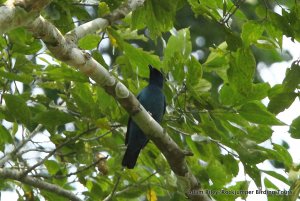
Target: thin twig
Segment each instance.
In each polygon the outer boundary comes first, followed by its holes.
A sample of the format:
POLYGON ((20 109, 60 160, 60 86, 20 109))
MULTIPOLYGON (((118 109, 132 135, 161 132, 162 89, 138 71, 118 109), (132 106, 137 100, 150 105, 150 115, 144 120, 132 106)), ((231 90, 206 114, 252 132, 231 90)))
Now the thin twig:
POLYGON ((33 149, 29 149, 21 151, 16 155, 19 156, 20 156, 29 152, 39 152, 50 153, 51 151, 52 150, 47 150, 35 148, 31 148, 33 149))
POLYGON ((31 140, 40 130, 42 127, 42 125, 40 124, 34 129, 36 130, 32 131, 26 139, 21 141, 15 148, 14 150, 7 154, 6 154, 1 158, 0 163, 0 167, 2 166, 9 160, 16 155, 17 155, 17 154, 21 148, 25 146, 25 144, 31 140))
POLYGON ((177 129, 178 128, 172 127, 174 126, 167 125, 168 128, 170 128, 175 131, 179 133, 187 136, 191 136, 191 134, 187 133, 177 129))
POLYGON ((231 13, 230 11, 232 10, 233 6, 232 6, 225 16, 221 19, 221 23, 223 24, 227 24, 229 20, 236 12, 240 7, 241 5, 245 0, 239 0, 235 5, 235 7, 231 13))
POLYGON ((51 175, 43 173, 35 174, 31 176, 33 177, 37 177, 50 178, 54 178, 58 179, 65 178, 69 177, 73 175, 77 175, 77 174, 85 171, 91 168, 92 167, 96 166, 101 160, 106 160, 108 156, 107 157, 101 158, 98 159, 91 164, 82 168, 77 170, 77 171, 69 173, 70 174, 62 175, 51 175))
POLYGON ((29 168, 27 168, 29 169, 23 172, 23 176, 25 176, 30 172, 37 167, 41 165, 53 155, 55 154, 57 150, 61 149, 63 147, 67 144, 78 139, 82 136, 97 129, 98 128, 94 128, 90 129, 79 134, 78 135, 68 139, 64 142, 60 144, 52 151, 42 160, 38 162, 34 165, 29 168))
POLYGON ((108 157, 100 158, 98 159, 91 164, 74 172, 72 172, 66 175, 56 175, 55 178, 63 178, 78 174, 79 173, 83 172, 91 168, 92 167, 96 166, 101 160, 105 160, 109 157, 107 156, 108 157))
POLYGON ((209 140, 215 143, 220 147, 232 155, 238 158, 239 158, 239 155, 236 154, 229 150, 223 145, 218 141, 211 138, 209 138, 209 140))
POLYGON ((102 201, 108 201, 112 200, 112 199, 116 192, 117 186, 118 186, 120 181, 121 176, 120 174, 117 178, 117 180, 112 190, 112 192, 102 201))
POLYGON ((155 172, 151 174, 137 183, 136 184, 132 184, 127 186, 121 190, 115 193, 115 195, 119 195, 129 190, 133 187, 139 187, 140 185, 148 180, 153 176, 159 172, 157 171, 155 171, 155 172))

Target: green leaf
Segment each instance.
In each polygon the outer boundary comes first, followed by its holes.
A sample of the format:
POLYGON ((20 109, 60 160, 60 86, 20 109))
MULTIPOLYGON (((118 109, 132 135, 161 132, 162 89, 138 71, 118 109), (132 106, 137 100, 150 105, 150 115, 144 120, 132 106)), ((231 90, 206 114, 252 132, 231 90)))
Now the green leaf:
MULTIPOLYGON (((230 186, 228 189, 228 190, 235 191, 244 191, 244 192, 248 191, 249 186, 250 182, 248 181, 238 181, 237 183, 236 181, 234 186, 230 186)), ((248 195, 248 194, 245 193, 245 194, 238 195, 238 197, 242 197, 241 198, 246 200, 246 199, 248 195)))
POLYGON ((269 111, 275 114, 277 114, 283 111, 291 106, 291 105, 294 101, 297 96, 297 93, 291 92, 282 92, 275 95, 274 95, 270 98, 270 102, 268 103, 268 107, 267 107, 269 111))
POLYGON ((226 167, 226 171, 234 176, 234 177, 238 175, 239 170, 238 161, 231 155, 227 154, 227 155, 222 156, 221 160, 220 158, 222 164, 226 167))
POLYGON ((7 72, 3 70, 0 69, 0 77, 2 77, 6 79, 17 81, 24 82, 22 83, 28 84, 33 81, 33 79, 32 75, 28 74, 20 73, 13 73, 7 72))
POLYGON ((32 37, 32 33, 23 28, 18 28, 13 30, 8 33, 10 43, 13 44, 12 47, 11 51, 14 53, 19 53, 27 55, 34 54, 43 47, 42 46, 41 42, 37 39, 35 39, 32 37))
MULTIPOLYGON (((291 88, 289 87, 285 87, 287 86, 286 84, 292 82, 288 82, 285 78, 284 84, 278 84, 274 86, 269 90, 268 95, 270 101, 268 105, 268 110, 275 114, 277 114, 285 109, 289 108, 290 106, 294 101, 297 96, 297 95, 294 91, 296 86, 291 88)), ((287 84, 290 86, 292 85, 287 84)))
POLYGON ((98 7, 97 14, 98 12, 98 17, 101 17, 106 15, 109 14, 110 10, 110 9, 107 3, 103 2, 99 2, 98 7))
POLYGON ((292 121, 292 125, 291 123, 289 131, 291 133, 291 137, 295 138, 296 139, 300 139, 300 116, 298 117, 292 121))
POLYGON ((275 118, 274 114, 273 114, 268 111, 267 110, 263 104, 257 101, 252 101, 254 102, 250 102, 243 105, 242 106, 238 111, 242 117, 251 122, 259 124, 272 125, 284 125, 282 122, 275 118))
POLYGON ((270 18, 272 25, 282 31, 287 37, 291 37, 294 38, 294 31, 286 17, 280 15, 274 12, 268 12, 268 15, 270 18))
POLYGON ((254 181, 257 187, 262 187, 261 180, 261 170, 259 170, 256 166, 252 165, 247 165, 249 164, 245 163, 247 161, 243 161, 244 167, 245 167, 245 171, 254 181))
POLYGON ((188 0, 188 2, 190 5, 193 11, 196 16, 200 15, 204 16, 209 19, 214 19, 215 21, 219 21, 221 20, 221 16, 220 13, 216 10, 218 10, 222 8, 217 5, 216 1, 201 1, 201 2, 197 0, 188 0))
POLYGON ((68 201, 68 199, 59 195, 56 193, 51 191, 41 190, 40 193, 45 199, 45 200, 49 200, 62 201, 68 201))
POLYGON ((300 82, 300 67, 298 63, 297 62, 293 62, 292 66, 286 70, 286 76, 283 81, 283 85, 285 90, 293 92, 291 91, 293 91, 299 86, 300 82))
POLYGON ((148 67, 149 63, 150 64, 159 69, 161 68, 161 63, 158 56, 152 54, 148 52, 144 51, 140 48, 137 48, 127 43, 125 43, 123 44, 125 55, 129 60, 130 63, 133 69, 136 69, 135 72, 138 72, 139 75, 143 77, 148 77, 149 72, 148 67))
MULTIPOLYGON (((27 57, 26 59, 26 55, 17 54, 15 58, 16 59, 14 67, 14 70, 18 71, 16 72, 21 72, 26 74, 33 79, 32 77, 32 73, 38 74, 40 69, 41 69, 41 65, 38 65, 31 60, 30 61, 27 57)), ((25 81, 24 83, 26 83, 25 81)))
POLYGON ((31 113, 25 101, 21 96, 17 96, 9 94, 6 94, 3 96, 8 110, 13 117, 17 120, 26 125, 29 125, 31 117, 31 113))
POLYGON ((47 8, 51 8, 53 12, 48 14, 48 17, 51 18, 51 22, 56 26, 63 35, 69 31, 74 29, 75 28, 75 24, 72 18, 73 17, 69 9, 70 8, 69 4, 65 1, 55 1, 48 5, 47 8), (53 18, 54 15, 54 20, 53 18))
POLYGON ((118 30, 116 31, 122 39, 127 40, 138 40, 142 41, 147 42, 149 41, 149 37, 148 39, 144 34, 141 34, 137 31, 139 30, 133 30, 129 28, 125 28, 127 29, 118 30))
POLYGON ((268 91, 268 95, 269 99, 270 99, 277 95, 278 94, 283 92, 284 90, 283 86, 281 84, 277 84, 275 85, 268 91))
POLYGON ((111 96, 106 93, 103 89, 98 87, 97 89, 96 87, 96 105, 100 108, 101 112, 107 115, 111 115, 112 111, 113 112, 115 111, 111 108, 117 105, 112 103, 115 101, 114 100, 111 96))
MULTIPOLYGON (((197 144, 193 138, 188 137, 187 136, 185 140, 187 144, 195 156, 200 158, 201 155, 197 146, 197 144)), ((208 139, 207 138, 207 137, 204 136, 204 138, 208 139)))
POLYGON ((124 1, 122 0, 103 0, 100 2, 103 2, 107 4, 109 6, 110 10, 113 10, 119 7, 124 1))
POLYGON ((188 89, 192 94, 195 98, 199 100, 199 99, 201 95, 201 93, 203 93, 209 91, 211 88, 212 84, 208 81, 204 79, 199 79, 198 82, 192 85, 191 84, 187 84, 188 89))
POLYGON ((261 100, 268 96, 268 92, 270 89, 271 88, 269 83, 256 83, 258 84, 253 84, 252 86, 252 90, 253 91, 249 92, 248 100, 261 100))
POLYGON ((61 65, 60 67, 52 65, 53 66, 49 65, 46 70, 45 73, 49 79, 57 81, 57 80, 68 81, 87 82, 88 82, 88 77, 81 73, 65 65, 61 65))
POLYGON ((78 42, 78 46, 82 49, 89 50, 96 48, 99 43, 101 39, 100 35, 98 34, 89 34, 79 40, 78 42))
POLYGON ((163 62, 164 70, 173 72, 172 73, 172 74, 178 82, 182 81, 184 77, 184 65, 189 62, 189 58, 191 53, 192 47, 190 39, 190 34, 189 29, 183 29, 173 34, 169 39, 166 47, 164 50, 164 58, 163 62))
POLYGON ((235 51, 240 48, 243 47, 243 43, 241 38, 240 38, 239 34, 236 33, 231 31, 232 30, 225 29, 226 33, 226 41, 228 46, 228 50, 235 51))
POLYGON ((264 23, 265 29, 266 31, 269 36, 272 40, 272 41, 276 41, 277 42, 279 47, 282 48, 282 31, 275 25, 271 23, 273 22, 266 22, 264 23))
POLYGON ((280 190, 279 189, 274 183, 273 185, 273 181, 272 183, 268 178, 265 178, 264 181, 265 187, 268 189, 280 190))
POLYGON ((202 77, 202 67, 200 63, 199 63, 195 57, 191 56, 191 58, 188 63, 187 65, 188 69, 187 78, 187 83, 191 85, 197 84, 202 77))
POLYGON ((81 111, 82 115, 89 117, 97 117, 98 107, 95 103, 94 98, 93 100, 93 95, 90 89, 90 84, 76 83, 76 85, 72 88, 71 93, 74 98, 74 100, 80 111, 81 111))
POLYGON ((258 146, 256 142, 251 140, 244 137, 245 138, 240 138, 239 141, 240 146, 235 149, 238 151, 240 158, 240 159, 248 164, 252 164, 252 165, 260 163, 266 160, 269 156, 267 151, 265 148, 258 146))
POLYGON ((46 160, 48 161, 44 161, 46 162, 44 163, 50 175, 54 175, 60 170, 60 166, 56 161, 52 160, 46 160))
POLYGON ((252 90, 252 82, 256 67, 256 64, 255 59, 250 48, 240 48, 231 58, 230 63, 230 67, 227 72, 230 85, 232 85, 238 92, 247 97, 252 90))
POLYGON ((210 68, 214 68, 227 67, 228 63, 228 59, 226 58, 226 54, 228 54, 227 50, 227 44, 226 42, 222 42, 218 47, 214 49, 215 48, 210 48, 210 53, 208 57, 203 65, 205 67, 210 68))
POLYGON ((226 105, 239 105, 244 103, 248 101, 257 100, 261 100, 266 97, 267 97, 270 86, 268 83, 260 83, 256 84, 252 84, 252 90, 248 93, 247 97, 241 94, 229 85, 225 84, 222 87, 220 91, 220 96, 219 96, 221 103, 225 104, 226 105))
POLYGON ((52 129, 57 126, 66 124, 67 123, 74 121, 76 119, 71 115, 66 113, 58 110, 56 109, 51 109, 45 112, 42 112, 36 115, 34 119, 37 122, 42 124, 47 127, 47 128, 52 129))
POLYGON ((262 23, 254 21, 249 21, 245 23, 242 28, 241 38, 242 38, 246 46, 250 46, 251 44, 256 42, 261 36, 264 30, 264 27, 262 23))
POLYGON ((206 115, 202 115, 201 118, 202 123, 201 124, 201 128, 202 128, 204 133, 208 136, 209 136, 214 139, 219 140, 228 138, 226 137, 224 133, 217 128, 213 121, 209 120, 210 118, 209 119, 206 115))
POLYGON ((227 110, 214 110, 212 113, 213 117, 214 117, 223 121, 228 121, 244 127, 245 127, 249 126, 249 122, 242 118, 241 117, 239 114, 231 112, 227 110))
POLYGON ((252 126, 246 127, 248 134, 248 136, 247 137, 252 140, 256 141, 258 144, 263 142, 271 138, 273 132, 270 126, 264 125, 256 125, 258 126, 253 125, 252 126))
POLYGON ((175 18, 177 7, 179 0, 167 1, 151 0, 147 0, 142 7, 139 8, 135 10, 132 14, 132 29, 141 29, 145 27, 145 26, 149 29, 151 38, 154 38, 161 35, 162 32, 169 31, 173 26, 173 21, 175 18))
POLYGON ((287 178, 280 174, 274 171, 271 171, 263 170, 261 171, 279 180, 283 182, 289 186, 290 184, 287 178))
POLYGON ((0 125, 0 149, 1 153, 3 150, 4 152, 5 144, 12 143, 13 141, 13 139, 9 131, 2 125, 0 125))
POLYGON ((207 172, 214 185, 221 187, 225 184, 230 181, 230 177, 227 173, 225 167, 217 160, 213 160, 208 164, 207 168, 207 172))
POLYGON ((285 147, 284 147, 280 145, 272 143, 273 147, 276 152, 276 156, 278 160, 278 161, 283 162, 286 168, 290 168, 292 166, 293 162, 293 160, 290 154, 285 147))
POLYGON ((92 57, 104 67, 108 70, 109 70, 109 67, 106 63, 104 59, 102 54, 97 50, 93 50, 92 53, 92 57))
POLYGON ((228 84, 224 84, 221 89, 219 95, 220 102, 225 105, 235 105, 239 103, 239 102, 243 102, 244 98, 235 90, 229 85, 228 84))
POLYGON ((192 49, 192 45, 190 39, 190 33, 189 29, 185 28, 187 29, 182 29, 172 34, 168 41, 166 48, 164 50, 164 65, 166 70, 167 68, 173 65, 172 59, 176 59, 175 58, 176 55, 180 56, 180 58, 176 58, 186 62, 184 61, 188 61, 192 49))

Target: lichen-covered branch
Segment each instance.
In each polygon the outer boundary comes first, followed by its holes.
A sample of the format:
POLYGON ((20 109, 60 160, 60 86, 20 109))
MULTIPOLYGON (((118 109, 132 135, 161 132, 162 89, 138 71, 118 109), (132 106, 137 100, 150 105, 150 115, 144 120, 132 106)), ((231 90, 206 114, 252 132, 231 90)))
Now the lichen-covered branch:
POLYGON ((3 6, 0 6, 0 34, 2 34, 17 27, 23 26, 31 22, 36 18, 39 16, 39 11, 43 9, 45 6, 49 4, 50 0, 7 0, 3 6))

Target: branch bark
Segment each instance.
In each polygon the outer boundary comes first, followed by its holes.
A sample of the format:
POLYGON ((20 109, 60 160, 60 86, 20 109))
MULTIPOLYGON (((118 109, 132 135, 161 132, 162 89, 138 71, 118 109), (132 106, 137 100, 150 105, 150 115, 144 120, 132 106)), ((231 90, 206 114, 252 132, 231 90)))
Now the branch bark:
POLYGON ((7 32, 13 29, 18 27, 23 26, 31 22, 36 18, 39 16, 39 12, 46 6, 50 3, 51 0, 7 0, 4 5, 0 7, 0 34, 6 33, 7 32))
POLYGON ((23 176, 23 172, 15 170, 11 170, 7 168, 0 168, 0 178, 3 179, 11 179, 16 180, 28 185, 41 189, 46 190, 50 192, 55 192, 55 193, 68 199, 74 201, 82 201, 81 199, 70 191, 64 189, 56 185, 52 184, 51 184, 40 179, 34 178, 30 176, 23 176))

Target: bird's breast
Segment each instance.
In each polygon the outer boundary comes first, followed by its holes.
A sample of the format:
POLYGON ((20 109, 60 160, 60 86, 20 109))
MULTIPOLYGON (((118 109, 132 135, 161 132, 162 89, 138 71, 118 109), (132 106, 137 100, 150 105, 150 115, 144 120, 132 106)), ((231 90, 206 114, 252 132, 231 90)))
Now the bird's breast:
POLYGON ((139 95, 139 100, 140 102, 147 111, 151 113, 152 117, 157 121, 160 122, 162 119, 164 108, 164 104, 165 98, 162 91, 159 87, 155 86, 149 86, 144 89, 143 89, 139 95))

